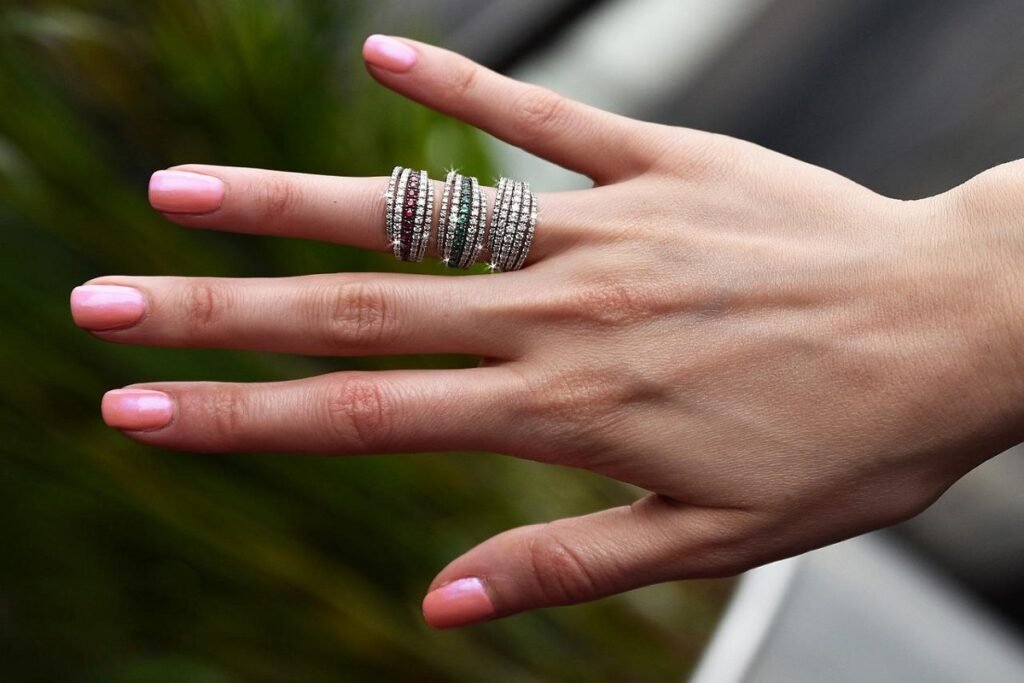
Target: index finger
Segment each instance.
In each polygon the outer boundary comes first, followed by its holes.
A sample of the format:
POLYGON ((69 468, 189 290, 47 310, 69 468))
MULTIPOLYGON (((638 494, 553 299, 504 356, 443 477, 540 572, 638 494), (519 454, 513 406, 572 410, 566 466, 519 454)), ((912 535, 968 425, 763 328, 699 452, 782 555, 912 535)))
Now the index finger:
POLYGON ((522 82, 494 72, 457 53, 413 40, 373 34, 364 42, 363 53, 371 75, 386 86, 433 109, 450 115, 490 133, 507 142, 562 166, 580 172, 601 184, 641 173, 648 164, 648 153, 637 143, 639 123, 634 120, 563 97, 546 88, 522 82))

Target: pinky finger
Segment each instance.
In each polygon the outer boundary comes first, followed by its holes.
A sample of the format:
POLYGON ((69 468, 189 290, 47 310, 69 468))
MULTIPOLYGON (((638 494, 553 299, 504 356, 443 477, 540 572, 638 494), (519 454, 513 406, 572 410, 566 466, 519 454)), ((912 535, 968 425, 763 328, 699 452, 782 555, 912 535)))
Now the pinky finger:
POLYGON ((345 371, 302 380, 266 383, 174 382, 139 384, 106 393, 102 402, 102 414, 108 425, 120 429, 137 441, 175 450, 215 452, 297 452, 331 454, 362 454, 458 450, 503 450, 507 446, 495 442, 492 435, 502 433, 510 437, 508 413, 516 376, 503 365, 446 370, 345 371))

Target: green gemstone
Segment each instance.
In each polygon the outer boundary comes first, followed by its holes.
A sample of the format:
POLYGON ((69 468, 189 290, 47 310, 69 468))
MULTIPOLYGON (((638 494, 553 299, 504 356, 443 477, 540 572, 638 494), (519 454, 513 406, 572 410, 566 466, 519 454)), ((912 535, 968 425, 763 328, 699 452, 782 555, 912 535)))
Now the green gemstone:
POLYGON ((472 207, 472 182, 468 179, 464 179, 462 184, 460 200, 457 213, 456 222, 450 253, 450 261, 457 263, 462 259, 468 232, 468 223, 472 207))

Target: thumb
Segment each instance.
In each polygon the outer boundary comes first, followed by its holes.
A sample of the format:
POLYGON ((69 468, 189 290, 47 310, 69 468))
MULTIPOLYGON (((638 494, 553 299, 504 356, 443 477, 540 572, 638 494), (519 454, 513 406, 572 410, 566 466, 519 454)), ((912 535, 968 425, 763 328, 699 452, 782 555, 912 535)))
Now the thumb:
POLYGON ((750 528, 744 511, 691 506, 654 493, 631 504, 581 516, 515 528, 492 537, 452 562, 436 577, 423 601, 424 619, 435 628, 460 626, 542 607, 580 603, 643 586, 675 579, 730 575, 746 569, 744 548, 750 546, 740 541, 740 528, 750 528))

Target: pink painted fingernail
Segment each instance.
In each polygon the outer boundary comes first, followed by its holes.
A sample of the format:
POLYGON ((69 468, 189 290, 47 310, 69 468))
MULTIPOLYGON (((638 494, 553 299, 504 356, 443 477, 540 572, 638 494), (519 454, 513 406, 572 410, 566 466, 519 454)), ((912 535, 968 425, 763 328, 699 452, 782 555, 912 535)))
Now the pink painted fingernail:
POLYGON ((400 73, 411 69, 416 63, 418 56, 416 51, 409 45, 392 37, 378 34, 370 35, 365 41, 363 48, 363 56, 366 61, 373 65, 386 70, 400 73))
POLYGON ((495 615, 495 609, 480 579, 473 577, 457 580, 432 591, 425 596, 422 607, 424 616, 430 625, 437 628, 464 625, 491 617, 495 615))
POLYGON ((70 298, 71 313, 75 324, 88 330, 103 330, 124 327, 134 324, 141 318, 145 310, 145 299, 141 291, 131 287, 114 285, 85 285, 73 288, 70 298))
POLYGON ((104 420, 108 426, 120 429, 135 430, 157 429, 165 426, 170 422, 173 412, 173 402, 167 394, 157 391, 138 389, 120 389, 109 391, 102 397, 101 412, 104 420))
POLYGON ((190 172, 170 170, 162 170, 154 173, 151 177, 149 185, 149 201, 156 210, 172 213, 181 213, 200 214, 215 211, 221 206, 225 192, 224 183, 217 177, 190 172))

